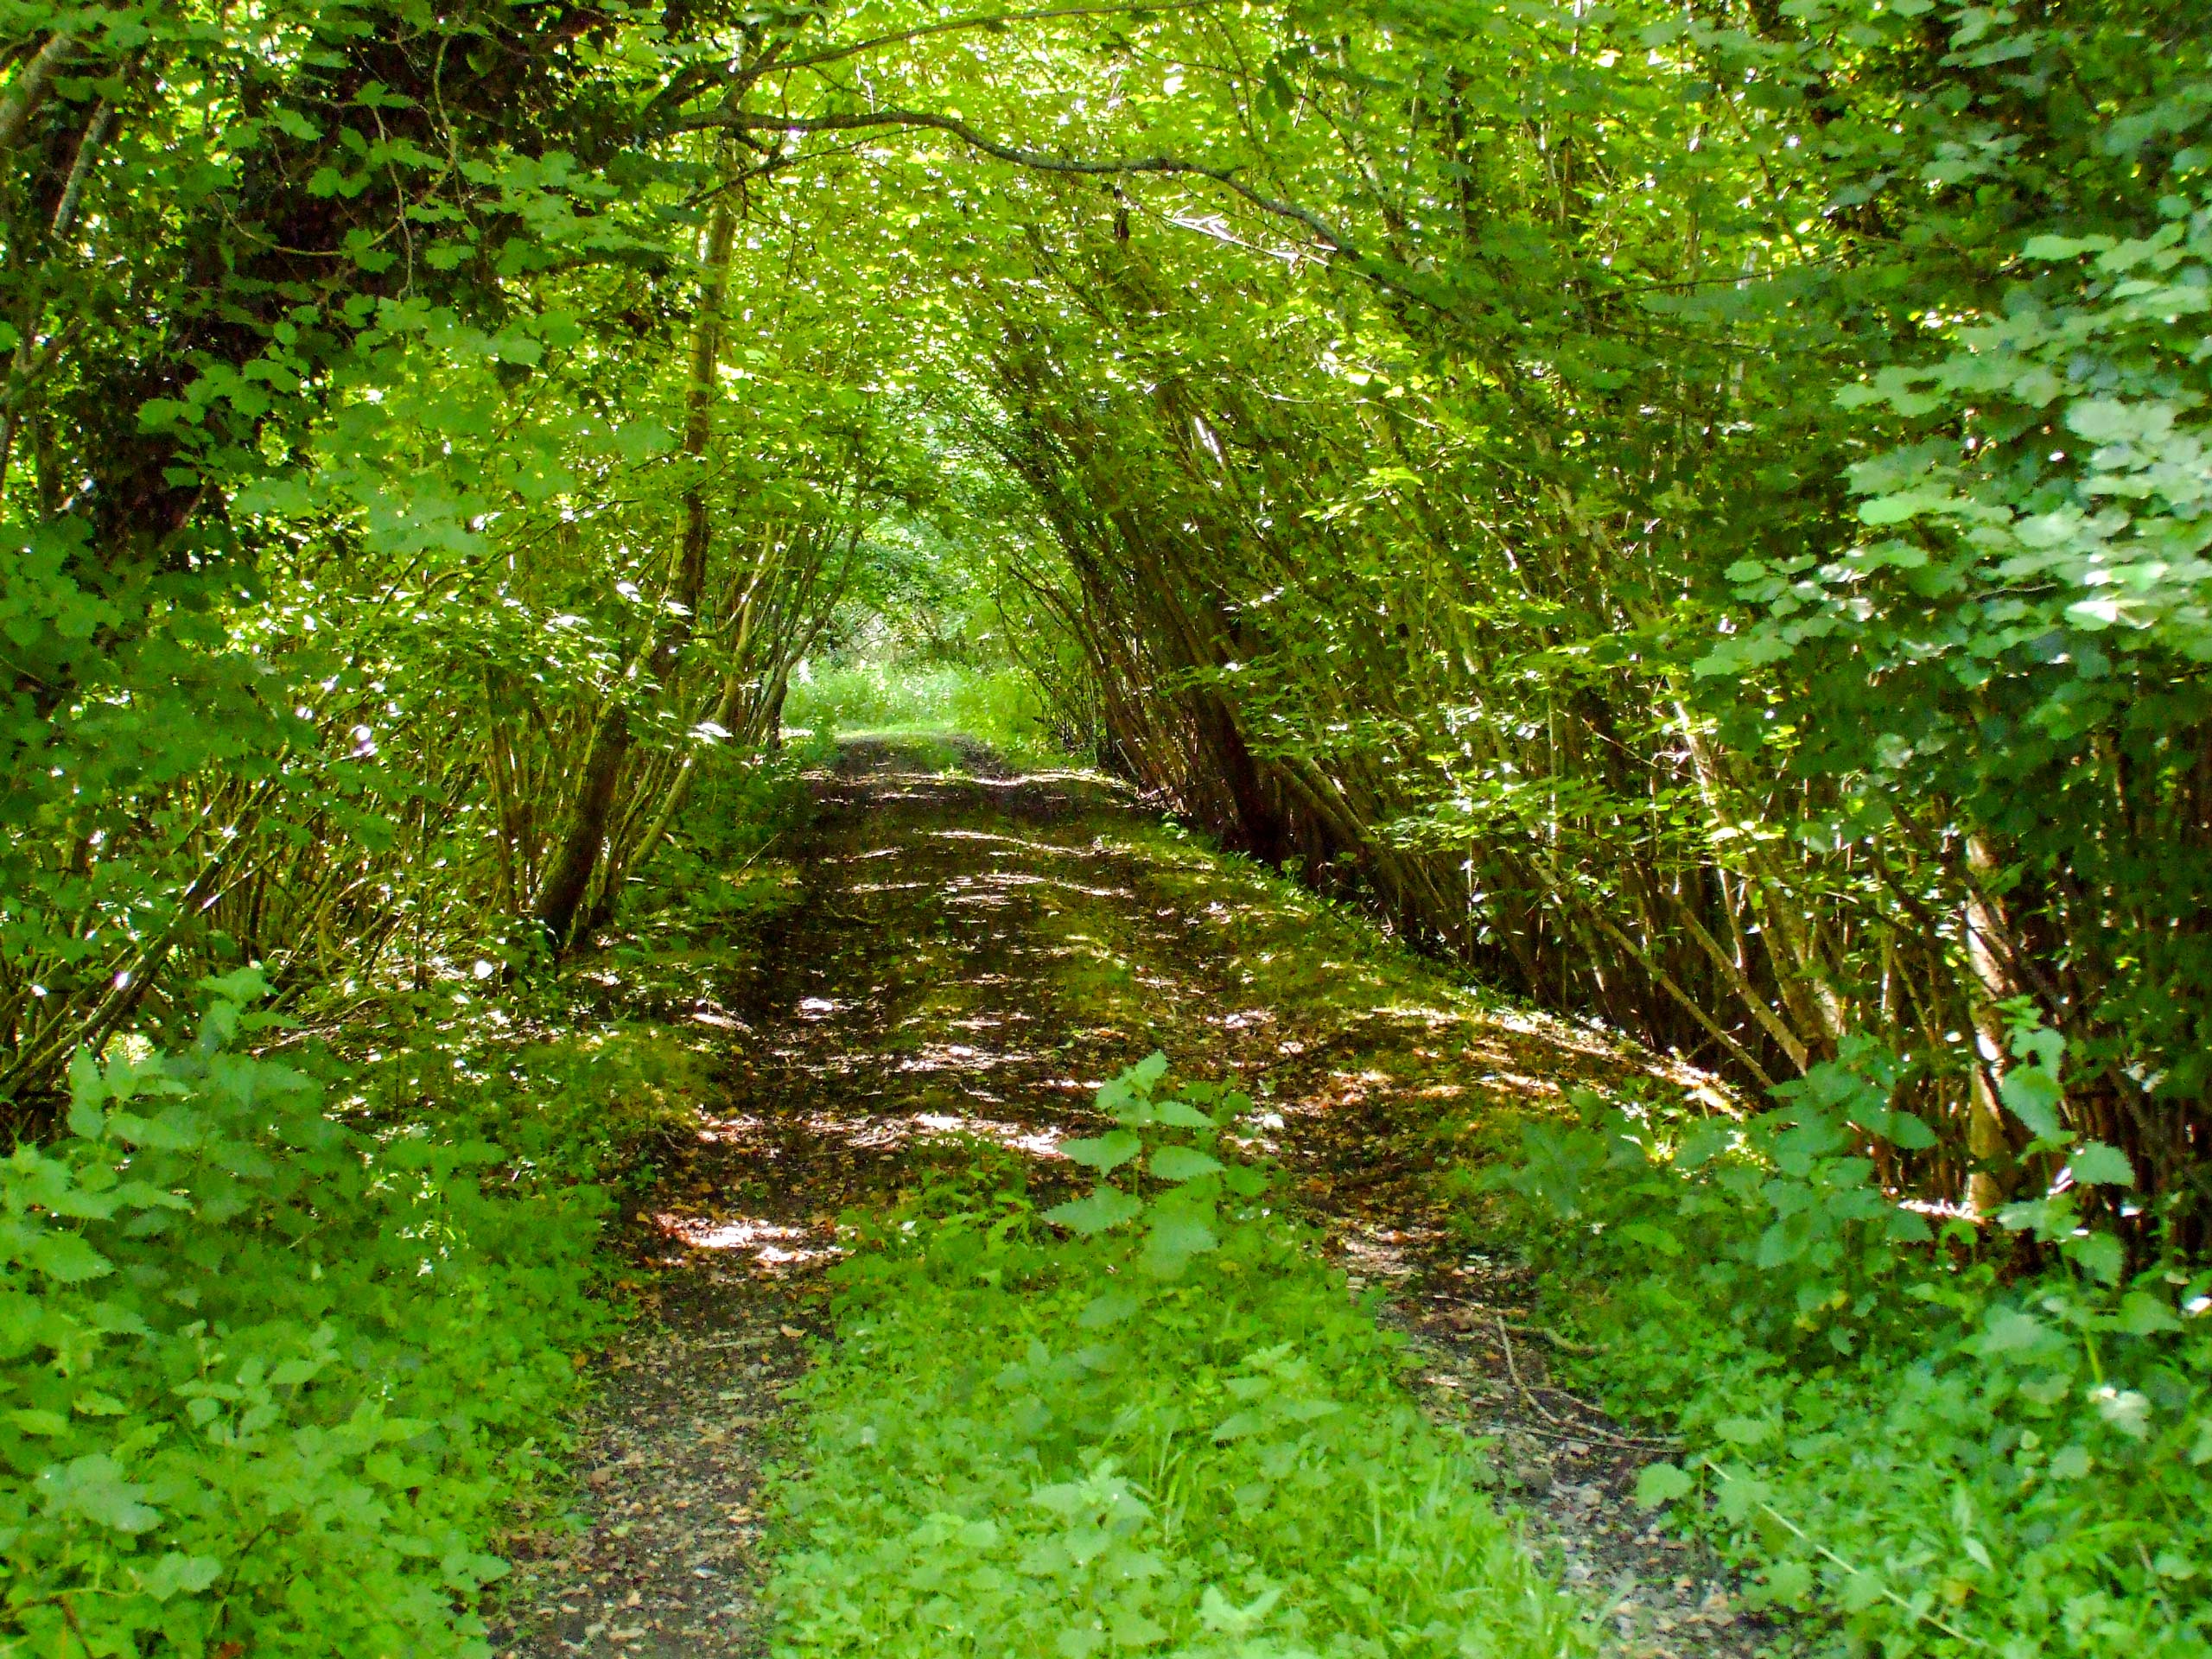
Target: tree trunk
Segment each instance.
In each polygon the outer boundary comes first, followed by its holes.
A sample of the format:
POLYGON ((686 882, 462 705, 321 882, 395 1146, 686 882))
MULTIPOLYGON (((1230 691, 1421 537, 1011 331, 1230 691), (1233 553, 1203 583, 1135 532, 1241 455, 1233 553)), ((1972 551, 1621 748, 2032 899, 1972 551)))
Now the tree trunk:
MULTIPOLYGON (((555 952, 563 952, 574 944, 579 916, 601 857, 612 850, 607 846, 632 744, 627 708, 620 687, 594 728, 571 809, 537 899, 536 916, 555 952)), ((711 442, 713 410, 729 261, 734 242, 735 213, 727 193, 717 197, 711 216, 704 260, 704 276, 687 388, 683 452, 694 463, 703 461, 711 442)), ((702 591, 712 527, 703 484, 695 473, 683 493, 684 528, 666 588, 661 614, 645 655, 645 673, 655 691, 666 689, 690 639, 702 591)), ((584 930, 609 918, 617 898, 612 879, 584 930)))

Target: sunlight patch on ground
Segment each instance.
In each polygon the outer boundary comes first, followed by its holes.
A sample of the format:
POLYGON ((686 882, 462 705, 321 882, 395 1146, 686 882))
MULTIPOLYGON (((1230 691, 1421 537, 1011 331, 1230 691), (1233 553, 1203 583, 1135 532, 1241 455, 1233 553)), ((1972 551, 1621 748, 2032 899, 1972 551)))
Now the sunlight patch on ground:
POLYGON ((1227 1030, 1236 1031, 1273 1023, 1277 1020, 1274 1011, 1265 1008, 1254 1008, 1220 1015, 1208 1015, 1209 1022, 1218 1025, 1227 1030))
POLYGON ((1056 1127, 1042 1127, 963 1114, 929 1111, 895 1116, 878 1114, 855 1115, 809 1114, 803 1122, 809 1135, 835 1139, 859 1150, 882 1151, 948 1135, 964 1135, 989 1141, 1008 1149, 1040 1158, 1060 1158, 1059 1146, 1066 1132, 1056 1127))
POLYGON ((945 829, 925 831, 926 839, 982 842, 1058 857, 1096 858, 1103 855, 1105 849, 1096 842, 1084 845, 1044 842, 1008 835, 968 829, 945 829))
POLYGON ((813 1230, 774 1223, 762 1217, 718 1218, 686 1217, 664 1212, 653 1215, 653 1223, 664 1235, 692 1249, 748 1253, 760 1266, 773 1270, 791 1268, 843 1254, 840 1247, 823 1242, 813 1230))
POLYGON ((895 1070, 903 1074, 927 1073, 938 1071, 979 1072, 1033 1063, 1040 1057, 1023 1051, 994 1052, 959 1044, 932 1044, 925 1046, 918 1053, 900 1061, 895 1070))

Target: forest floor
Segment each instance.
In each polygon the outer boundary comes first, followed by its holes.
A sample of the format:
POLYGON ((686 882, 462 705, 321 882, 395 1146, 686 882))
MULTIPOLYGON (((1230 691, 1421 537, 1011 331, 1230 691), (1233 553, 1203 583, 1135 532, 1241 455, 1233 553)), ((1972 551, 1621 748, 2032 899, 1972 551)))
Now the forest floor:
POLYGON ((1736 1603, 1728 1577, 1702 1548, 1660 1532, 1630 1497, 1638 1467, 1662 1452, 1547 1378, 1547 1332, 1527 1323, 1530 1286, 1511 1260, 1471 1248, 1465 1191, 1449 1174, 1501 1120, 1565 1107, 1565 1090, 1651 1073, 1681 1089, 1708 1085, 1607 1036, 1474 995, 1320 901, 1179 837, 1107 781, 1083 772, 1009 771, 973 748, 849 741, 812 782, 813 810, 765 867, 729 876, 769 895, 604 970, 611 1001, 626 1016, 688 1029, 712 1050, 714 1088, 664 1150, 653 1193, 626 1218, 642 1313, 601 1366, 569 1514, 509 1541, 517 1565, 497 1649, 517 1659, 589 1652, 709 1659, 766 1652, 765 1471, 797 1444, 781 1398, 828 1329, 826 1268, 838 1255, 837 1212, 889 1204, 977 1135, 1033 1156, 1040 1198, 1074 1190, 1058 1140, 1096 1130, 1089 1102, 1100 1082, 1158 1047, 1178 1076, 1234 1079, 1258 1102, 1297 1197, 1354 1286, 1382 1292, 1382 1317, 1409 1338, 1408 1379, 1432 1418, 1487 1441, 1497 1497, 1615 1654, 1644 1659, 1750 1655, 1771 1648, 1780 1632, 1736 1603))

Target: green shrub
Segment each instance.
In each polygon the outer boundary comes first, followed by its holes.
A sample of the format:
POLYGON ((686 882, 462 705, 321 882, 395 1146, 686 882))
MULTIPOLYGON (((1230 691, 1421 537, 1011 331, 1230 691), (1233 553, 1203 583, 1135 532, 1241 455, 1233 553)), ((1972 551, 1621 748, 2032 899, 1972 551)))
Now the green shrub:
POLYGON ((2212 1641, 2212 1273, 2159 1262, 2132 1274, 2118 1237, 2085 1224, 2084 1191, 2124 1189, 2133 1177, 2120 1154, 2056 1128, 2058 1045, 2044 1032, 2024 1039, 2006 1098, 2069 1162, 2072 1184, 2004 1209, 1991 1233, 1958 1218, 1935 1228, 1881 1190, 1871 1153, 1927 1146, 1929 1129, 1890 1104, 1902 1067, 1866 1044, 1779 1090, 1780 1109, 1742 1124, 1674 1118, 1645 1102, 1611 1106, 1585 1094, 1582 1128, 1527 1127, 1522 1162, 1503 1176, 1535 1212, 1529 1236, 1554 1316, 1602 1346, 1588 1372, 1624 1414, 1672 1420, 1686 1443, 1680 1459, 1645 1471, 1639 1495, 1712 1534, 1758 1567, 1765 1599, 1820 1612, 1843 1651, 2160 1658, 2203 1655, 2212 1641), (2005 1273, 2020 1234, 2032 1235, 2047 1265, 2024 1278, 2005 1273))
POLYGON ((485 1546, 503 1509, 544 1465, 548 1421, 576 1385, 570 1353, 599 1318, 582 1295, 606 1200, 590 1185, 531 1183, 512 1167, 495 1194, 477 1176, 504 1156, 491 1142, 423 1128, 350 1128, 326 1112, 316 1081, 292 1067, 229 1052, 261 984, 249 973, 211 985, 217 996, 189 1052, 74 1065, 66 1137, 16 1148, 0 1173, 0 1550, 8 1566, 0 1655, 339 1656, 360 1659, 486 1652, 474 1609, 482 1587, 505 1570, 485 1546))
POLYGON ((1575 1649, 1578 1627, 1478 1491, 1474 1459, 1421 1419, 1394 1378, 1394 1346, 1265 1202, 1266 1177, 1228 1155, 1216 1130, 1249 1103, 1193 1087, 1179 1101, 1153 1098, 1165 1064, 1156 1056, 1101 1091, 1120 1128, 1064 1147, 1103 1178, 1091 1195, 1036 1216, 1020 1191, 946 1183, 885 1223, 863 1222, 866 1247, 840 1269, 839 1344, 806 1382, 808 1471, 784 1496, 790 1548, 775 1588, 779 1656, 1053 1656, 1154 1651, 1188 1659, 1294 1659, 1294 1656, 1542 1656, 1575 1649))

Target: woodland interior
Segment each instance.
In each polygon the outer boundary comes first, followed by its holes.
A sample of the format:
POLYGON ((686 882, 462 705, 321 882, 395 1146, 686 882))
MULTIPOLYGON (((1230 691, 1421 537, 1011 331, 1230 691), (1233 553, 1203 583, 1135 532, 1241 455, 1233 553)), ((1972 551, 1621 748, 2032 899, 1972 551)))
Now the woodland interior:
POLYGON ((1681 1651, 2167 1656, 2212 1651, 2212 34, 2202 0, 1112 0, 996 10, 891 0, 0 0, 0 1656, 494 1653, 508 1560, 543 1558, 624 1342, 715 1342, 654 1220, 741 1095, 773 1118, 913 1058, 881 1020, 818 1067, 776 1067, 847 1013, 806 1009, 805 956, 864 910, 892 961, 933 949, 921 905, 827 884, 852 813, 944 836, 1011 833, 976 803, 1068 798, 1127 873, 1196 861, 1154 917, 1214 967, 1178 990, 1176 948, 1058 939, 1105 976, 1006 1006, 1077 1053, 999 1116, 961 1096, 876 1180, 808 1175, 801 1223, 830 1229, 814 1312, 728 1314, 817 1342, 785 1426, 793 1439, 732 1651, 1360 1656, 1668 1649, 1682 1638, 1574 1602, 1580 1532, 1499 1520, 1485 1435, 1621 1453, 1581 1483, 1649 1578, 1663 1524, 1699 1542, 1697 1591, 1759 1610, 1681 1651), (1488 1094, 1480 1043, 1426 1071, 1346 1012, 1354 958, 1567 1045, 1488 1094), (1390 1379, 1456 1262, 1503 1417, 1442 1421, 1390 1379), (1062 1414, 1001 1402, 1039 1494, 944 1425, 980 1385, 933 1343, 956 1318, 1062 1414), (1343 1311, 1354 1223, 1432 1241, 1410 1285, 1343 1311), (1145 1281, 1106 1376, 1024 1356, 1109 1319, 1071 1287, 1145 1281), (1269 1071, 1351 1114, 1311 1144, 1266 1124, 1269 1071), (1393 1502, 1366 1554, 1292 1516, 1292 1467, 1319 1516, 1393 1502), (1403 1103, 1314 1082, 1293 1027, 1346 1020, 1338 1070, 1403 1103), (991 1599, 1025 1572, 1076 1611, 1057 1635, 991 1599), (1255 1048, 1179 1002, 1255 983, 1255 1048), (871 1374, 949 1403, 931 1424, 874 1420, 871 1374), (796 1002, 722 1007, 709 989, 775 961, 796 1002), (1178 1399, 1236 1397, 1182 1477, 1178 1399), (1345 1161, 1410 1173, 1357 1198, 1330 1185, 1345 1161))

